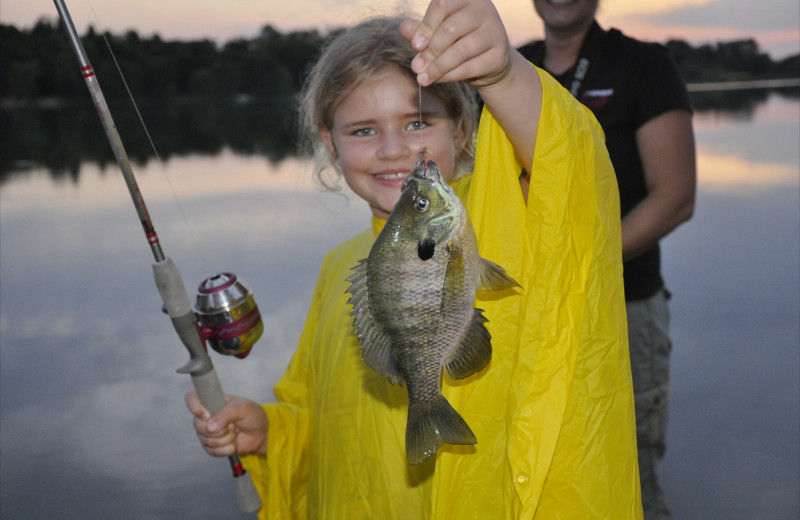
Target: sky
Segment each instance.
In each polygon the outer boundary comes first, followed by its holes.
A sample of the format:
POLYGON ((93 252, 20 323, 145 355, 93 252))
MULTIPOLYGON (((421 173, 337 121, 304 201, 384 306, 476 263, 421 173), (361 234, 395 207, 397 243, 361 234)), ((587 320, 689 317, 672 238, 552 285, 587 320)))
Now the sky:
MULTIPOLYGON (((354 23, 372 13, 385 14, 394 12, 399 6, 421 14, 427 2, 422 0, 139 0, 135 2, 119 0, 74 0, 66 4, 81 35, 89 26, 118 33, 132 29, 144 37, 156 34, 165 39, 191 40, 209 38, 222 43, 238 37, 254 37, 262 27, 269 24, 281 31, 304 29, 325 29, 354 23)), ((632 36, 645 40, 663 42, 669 39, 681 39, 696 44, 755 38, 761 49, 777 59, 800 52, 800 1, 790 0, 601 0, 598 20, 604 27, 615 26, 632 36)), ((543 32, 531 0, 494 0, 513 44, 518 45, 542 36, 543 32)), ((55 18, 57 14, 54 4, 47 0, 0 0, 0 22, 23 28, 29 27, 43 17, 55 18)))

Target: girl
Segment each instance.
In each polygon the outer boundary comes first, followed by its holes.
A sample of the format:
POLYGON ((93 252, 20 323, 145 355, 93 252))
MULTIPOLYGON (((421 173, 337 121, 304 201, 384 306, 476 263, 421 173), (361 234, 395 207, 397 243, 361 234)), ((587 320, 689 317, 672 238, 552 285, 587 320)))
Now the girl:
POLYGON ((341 34, 324 50, 305 87, 302 110, 320 171, 332 166, 372 209, 372 227, 331 251, 323 263, 300 344, 275 392, 278 402, 262 405, 235 396, 211 418, 193 393, 186 395, 198 436, 208 453, 221 457, 239 451, 262 496, 261 518, 389 519, 458 518, 640 518, 633 409, 622 290, 618 197, 614 177, 596 120, 553 81, 512 50, 499 17, 489 0, 434 0, 421 22, 382 18, 367 21, 341 34), (471 427, 479 442, 474 446, 443 446, 436 455, 418 466, 408 466, 405 453, 406 389, 392 385, 364 364, 353 330, 345 291, 351 268, 366 255, 400 194, 400 188, 422 145, 468 206, 483 257, 501 264, 526 290, 510 297, 477 296, 492 335, 493 359, 487 368, 462 381, 445 380, 443 394, 471 427), (480 122, 473 175, 463 175, 472 156, 474 101, 462 80, 476 89, 486 105, 480 122), (522 168, 534 175, 518 180, 522 168), (418 86, 423 86, 421 107, 418 86))

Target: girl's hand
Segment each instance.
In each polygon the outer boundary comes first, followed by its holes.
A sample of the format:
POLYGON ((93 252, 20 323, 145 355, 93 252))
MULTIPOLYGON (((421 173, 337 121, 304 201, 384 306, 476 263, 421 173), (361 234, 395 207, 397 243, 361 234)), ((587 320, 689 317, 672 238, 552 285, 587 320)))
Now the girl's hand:
POLYGON ((512 143, 523 166, 529 171, 532 165, 543 96, 542 86, 536 69, 520 54, 510 46, 507 34, 497 11, 489 0, 432 0, 422 21, 405 20, 401 25, 400 32, 418 52, 411 65, 420 85, 427 86, 433 83, 463 80, 478 91, 485 104, 499 123, 512 143))
POLYGON ((445 82, 463 80, 478 89, 496 84, 506 76, 511 65, 509 41, 500 17, 490 0, 432 0, 422 21, 406 20, 400 27, 401 33, 419 53, 412 62, 412 69, 417 75, 419 85, 427 86, 435 82, 445 82))
POLYGON ((208 454, 215 456, 228 456, 236 453, 243 454, 255 453, 260 454, 266 454, 268 423, 266 414, 261 406, 254 402, 240 397, 226 395, 227 404, 212 416, 201 403, 196 393, 192 391, 185 395, 187 406, 194 417, 194 426, 199 440, 208 454))

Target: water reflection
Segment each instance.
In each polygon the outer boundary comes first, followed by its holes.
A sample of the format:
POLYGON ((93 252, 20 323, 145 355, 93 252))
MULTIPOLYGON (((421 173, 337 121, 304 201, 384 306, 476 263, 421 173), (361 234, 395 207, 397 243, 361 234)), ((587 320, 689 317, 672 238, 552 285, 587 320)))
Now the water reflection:
POLYGON ((795 99, 782 96, 773 96, 768 103, 762 103, 753 107, 751 117, 759 123, 755 129, 748 118, 741 118, 739 112, 698 112, 694 118, 695 131, 698 135, 698 164, 699 180, 705 187, 724 190, 740 189, 757 191, 764 187, 780 186, 792 187, 797 185, 800 160, 800 148, 787 143, 800 143, 800 103, 795 99))
MULTIPOLYGON (((250 101, 246 104, 228 103, 212 100, 163 105, 141 104, 139 110, 162 160, 189 153, 216 154, 225 149, 244 154, 256 154, 276 163, 293 154, 296 148, 293 129, 294 116, 290 99, 250 101)), ((114 165, 115 161, 94 107, 88 98, 48 107, 24 107, 0 109, 0 119, 4 128, 14 130, 5 133, 0 145, 0 184, 15 172, 33 165, 46 167, 55 178, 71 177, 75 181, 79 175, 82 162, 88 161, 114 165)), ((110 99, 108 104, 132 165, 142 166, 155 156, 152 147, 134 109, 129 102, 110 99)))
MULTIPOLYGON (((226 148, 237 153, 258 155, 275 164, 296 153, 295 117, 292 98, 266 100, 248 100, 246 104, 205 100, 168 105, 142 104, 139 109, 162 159, 194 153, 215 155, 226 148)), ((12 176, 22 174, 30 167, 44 167, 56 178, 70 178, 77 181, 83 161, 114 166, 115 161, 91 101, 88 97, 53 106, 0 108, 0 122, 13 132, 5 132, 0 145, 0 185, 12 176)), ((800 99, 800 88, 736 90, 692 93, 692 101, 698 115, 723 113, 727 116, 750 121, 766 104, 770 97, 792 103, 800 99)), ((141 167, 154 158, 154 152, 135 110, 127 100, 109 99, 109 105, 131 161, 136 166, 141 167)))
MULTIPOLYGON (((187 358, 161 308, 150 270, 152 259, 123 182, 110 156, 98 161, 84 147, 88 136, 62 135, 67 127, 49 119, 35 124, 49 141, 27 144, 26 155, 12 155, 3 143, 3 165, 39 157, 33 151, 51 148, 31 170, 7 172, 0 187, 0 413, 0 514, 3 518, 118 519, 237 518, 227 462, 206 457, 193 436, 181 396, 191 387, 188 377, 173 373, 187 358)), ((677 518, 780 519, 798 517, 798 433, 800 384, 798 380, 800 229, 800 102, 774 95, 753 105, 748 119, 731 112, 699 111, 695 119, 700 159, 700 190, 696 218, 665 242, 665 274, 673 294, 674 386, 665 487, 677 518)), ((214 271, 230 270, 249 280, 265 320, 265 333, 247 360, 213 357, 225 390, 267 400, 297 341, 319 265, 328 249, 368 225, 368 209, 355 198, 320 192, 309 179, 309 163, 280 150, 286 136, 232 145, 232 133, 202 137, 209 124, 194 131, 206 148, 190 152, 191 134, 170 136, 163 167, 143 152, 134 168, 166 253, 176 261, 190 290, 214 271)), ((106 145, 98 124, 85 121, 98 132, 96 152, 106 145)), ((251 125, 264 123, 252 114, 251 125)))
MULTIPOLYGON (((120 175, 90 164, 82 166, 79 182, 52 182, 42 169, 5 183, 0 194, 2 297, 0 368, 2 416, 2 517, 16 518, 231 518, 236 508, 225 461, 210 460, 198 449, 181 398, 191 387, 188 377, 173 372, 188 359, 164 315, 149 271, 152 258, 120 175)), ((268 398, 296 343, 323 253, 367 222, 367 208, 352 197, 320 193, 310 182, 307 162, 290 158, 275 167, 261 157, 240 155, 227 150, 217 156, 174 157, 164 165, 181 203, 179 208, 157 162, 140 169, 140 185, 167 254, 176 261, 189 288, 214 272, 231 269, 253 285, 267 331, 245 362, 231 358, 214 358, 226 391, 268 398)))

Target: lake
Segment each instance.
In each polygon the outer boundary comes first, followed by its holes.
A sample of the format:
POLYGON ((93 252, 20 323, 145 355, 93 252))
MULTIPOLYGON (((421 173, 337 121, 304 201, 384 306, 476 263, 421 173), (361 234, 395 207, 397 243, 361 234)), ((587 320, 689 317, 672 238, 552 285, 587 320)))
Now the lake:
MULTIPOLYGON (((54 112, 0 111, 4 135, 0 150, 0 360, 0 516, 5 519, 99 519, 250 518, 237 513, 227 461, 206 456, 195 437, 182 397, 192 387, 189 377, 174 372, 189 359, 161 308, 150 270, 153 259, 121 176, 96 123, 85 123, 77 133, 54 112)), ((673 387, 663 486, 676 519, 781 520, 800 516, 800 101, 795 92, 761 90, 742 99, 697 97, 695 123, 698 147, 699 189, 695 217, 663 242, 665 279, 672 293, 673 387)), ((153 128, 155 144, 166 143, 161 163, 155 161, 125 115, 117 121, 134 160, 134 171, 166 254, 175 261, 191 294, 201 280, 217 272, 232 271, 251 283, 264 320, 265 332, 246 361, 212 354, 224 391, 267 401, 298 340, 320 263, 328 249, 369 225, 369 209, 352 194, 323 192, 311 180, 310 163, 287 152, 286 137, 271 138, 248 108, 229 112, 228 130, 187 121, 178 113, 153 128)))

